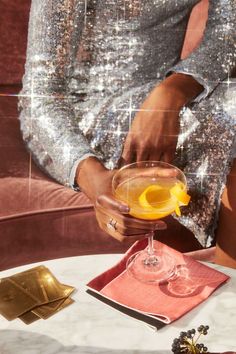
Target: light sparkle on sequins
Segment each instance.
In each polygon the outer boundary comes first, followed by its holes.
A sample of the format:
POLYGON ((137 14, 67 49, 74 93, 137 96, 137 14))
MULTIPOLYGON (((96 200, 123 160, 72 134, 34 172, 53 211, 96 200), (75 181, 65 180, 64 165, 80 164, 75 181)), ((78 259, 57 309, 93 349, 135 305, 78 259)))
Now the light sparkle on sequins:
POLYGON ((212 236, 208 226, 219 199, 219 191, 225 178, 232 153, 234 137, 236 133, 235 120, 231 120, 235 113, 235 80, 230 78, 230 72, 235 64, 235 0, 211 1, 210 20, 204 36, 205 40, 191 56, 179 61, 190 11, 201 0, 75 0, 57 0, 57 7, 53 6, 53 0, 32 0, 31 20, 29 26, 29 34, 26 68, 20 99, 21 113, 20 118, 24 137, 33 156, 47 173, 64 185, 73 185, 72 171, 76 162, 91 154, 101 158, 109 169, 116 166, 121 154, 125 137, 140 106, 150 92, 165 76, 168 71, 181 72, 195 77, 204 87, 203 100, 190 106, 188 119, 184 114, 181 118, 184 133, 181 138, 179 150, 187 166, 182 166, 188 175, 191 186, 198 187, 199 178, 205 197, 199 196, 195 209, 190 204, 180 221, 192 230, 203 245, 208 244, 212 236), (212 145, 207 154, 207 164, 203 150, 212 145))

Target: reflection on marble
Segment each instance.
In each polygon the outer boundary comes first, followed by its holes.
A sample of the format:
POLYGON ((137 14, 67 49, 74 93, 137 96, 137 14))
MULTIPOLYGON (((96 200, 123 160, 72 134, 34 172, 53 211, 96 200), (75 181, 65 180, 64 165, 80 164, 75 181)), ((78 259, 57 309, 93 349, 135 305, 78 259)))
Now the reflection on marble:
MULTIPOLYGON (((85 292, 85 284, 94 277, 113 265, 120 259, 121 255, 101 255, 97 256, 90 256, 74 257, 43 262, 55 275, 59 281, 75 286, 78 290, 73 296, 75 303, 49 319, 45 321, 41 320, 27 326, 19 320, 9 322, 0 317, 0 354, 65 354, 69 353, 90 354, 171 354, 171 342, 183 330, 195 328, 201 324, 208 324, 210 328, 209 334, 204 338, 204 342, 212 352, 229 351, 236 351, 235 333, 236 303, 235 299, 236 287, 236 270, 214 266, 231 276, 231 280, 212 294, 210 298, 177 321, 157 331, 144 323, 127 316, 97 300, 85 292)), ((7 276, 31 268, 39 263, 1 272, 1 277, 7 276)))

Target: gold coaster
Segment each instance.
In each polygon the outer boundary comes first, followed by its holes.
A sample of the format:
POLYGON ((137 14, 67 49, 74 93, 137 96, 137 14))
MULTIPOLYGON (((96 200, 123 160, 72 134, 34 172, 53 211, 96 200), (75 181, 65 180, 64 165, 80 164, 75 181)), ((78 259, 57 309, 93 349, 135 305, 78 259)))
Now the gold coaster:
POLYGON ((49 269, 42 265, 0 280, 0 312, 6 319, 11 320, 19 317, 24 323, 29 324, 41 318, 46 319, 50 317, 57 312, 75 301, 69 298, 69 297, 75 289, 74 287, 63 284, 59 282, 49 269))
POLYGON ((49 302, 55 301, 69 296, 75 289, 74 287, 68 286, 61 284, 49 270, 45 267, 41 266, 39 270, 39 279, 41 284, 44 288, 49 302))
POLYGON ((27 311, 28 311, 40 304, 39 300, 28 293, 23 289, 9 279, 2 279, 0 282, 0 313, 8 320, 12 320, 16 318, 27 311))
POLYGON ((12 281, 22 288, 30 294, 37 298, 41 304, 46 303, 48 302, 48 298, 44 287, 42 283, 41 285, 39 273, 37 269, 33 269, 28 271, 17 274, 10 277, 12 281))
POLYGON ((35 314, 31 311, 29 311, 23 314, 24 315, 19 316, 19 320, 20 318, 26 325, 27 323, 27 325, 32 323, 40 319, 40 317, 35 314))
POLYGON ((48 303, 50 304, 40 306, 33 309, 32 312, 38 316, 43 319, 47 319, 56 313, 73 303, 74 303, 74 300, 68 297, 69 298, 67 298, 60 300, 54 301, 54 308, 49 305, 53 304, 53 303, 48 303))

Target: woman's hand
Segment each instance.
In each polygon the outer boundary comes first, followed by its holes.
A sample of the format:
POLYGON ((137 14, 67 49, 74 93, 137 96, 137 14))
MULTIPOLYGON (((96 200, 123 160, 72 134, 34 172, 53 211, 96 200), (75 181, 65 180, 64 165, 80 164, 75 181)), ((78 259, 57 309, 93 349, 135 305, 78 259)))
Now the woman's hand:
MULTIPOLYGON (((179 131, 179 112, 182 106, 202 90, 202 86, 191 77, 181 74, 173 74, 152 91, 143 104, 140 110, 134 119, 131 129, 126 139, 122 156, 122 164, 126 164, 131 162, 145 160, 158 160, 171 161, 174 154, 179 131)), ((112 180, 115 170, 111 171, 106 169, 96 158, 90 157, 81 162, 77 168, 76 181, 82 190, 92 202, 94 206, 98 223, 101 228, 112 236, 119 240, 123 240, 127 236, 131 236, 139 238, 144 236, 151 230, 163 229, 167 227, 163 221, 157 220, 151 221, 140 220, 129 216, 129 206, 126 204, 115 199, 112 193, 112 180)))
POLYGON ((150 221, 140 220, 129 216, 129 206, 126 204, 115 199, 112 193, 112 180, 115 170, 111 171, 106 169, 96 158, 90 157, 81 162, 78 167, 76 179, 78 184, 82 190, 88 197, 94 205, 97 220, 100 228, 118 240, 123 241, 126 236, 132 236, 132 239, 138 239, 145 236, 150 230, 165 229, 167 225, 162 221, 150 221))
POLYGON ((182 74, 172 74, 159 85, 153 89, 140 108, 134 119, 130 130, 126 138, 120 163, 121 166, 132 162, 149 160, 161 160, 167 162, 171 162, 174 156, 179 132, 179 112, 184 105, 199 94, 203 88, 193 77, 182 74))

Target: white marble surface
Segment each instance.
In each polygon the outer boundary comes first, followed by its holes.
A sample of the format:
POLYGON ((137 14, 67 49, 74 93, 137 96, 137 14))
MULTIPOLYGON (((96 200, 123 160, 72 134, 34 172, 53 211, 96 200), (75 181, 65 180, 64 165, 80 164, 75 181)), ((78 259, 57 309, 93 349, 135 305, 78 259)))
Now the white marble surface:
POLYGON ((85 292, 85 284, 94 277, 114 264, 120 259, 121 255, 101 255, 95 256, 74 257, 33 264, 1 272, 0 276, 4 277, 30 268, 39 264, 43 264, 49 268, 61 282, 75 286, 78 290, 73 296, 75 303, 47 320, 40 320, 28 326, 19 320, 9 322, 2 317, 0 319, 0 354, 65 354, 69 353, 90 354, 170 354, 172 340, 178 335, 180 331, 195 328, 201 324, 208 324, 210 328, 209 334, 203 338, 210 351, 236 351, 235 331, 236 327, 236 270, 214 266, 231 276, 231 280, 219 289, 207 300, 192 311, 174 323, 163 328, 159 331, 155 331, 147 325, 125 315, 97 300, 85 292))

